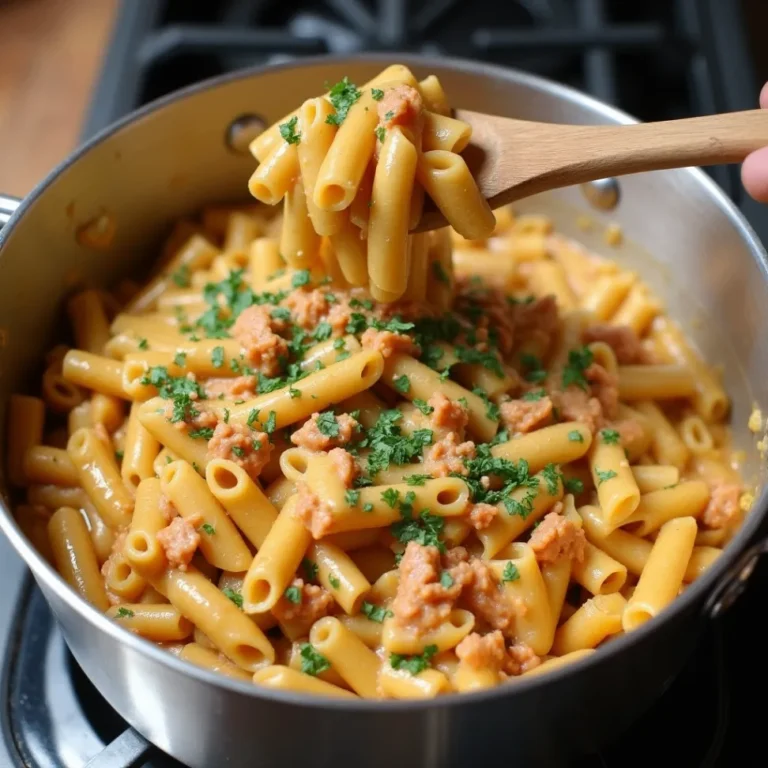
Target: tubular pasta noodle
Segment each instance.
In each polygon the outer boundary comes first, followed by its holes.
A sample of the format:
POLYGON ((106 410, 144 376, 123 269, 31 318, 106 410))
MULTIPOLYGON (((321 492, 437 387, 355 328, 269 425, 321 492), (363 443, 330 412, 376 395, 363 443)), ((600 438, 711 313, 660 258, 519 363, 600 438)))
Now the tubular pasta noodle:
MULTIPOLYGON (((555 231, 556 218, 525 205, 491 209, 473 177, 479 135, 455 116, 439 78, 395 63, 359 87, 353 73, 310 97, 252 141, 250 191, 261 202, 210 205, 171 225, 145 281, 78 287, 62 303, 73 345, 58 343, 41 357, 36 390, 8 397, 6 468, 16 526, 81 597, 96 606, 111 622, 198 667, 273 691, 348 699, 423 700, 514 683, 509 674, 538 675, 578 661, 657 616, 719 560, 759 490, 746 484, 737 467, 748 464, 726 420, 731 405, 717 369, 706 363, 642 278, 555 231), (438 210, 448 226, 421 232, 422 217, 438 210)), ((756 409, 748 425, 757 436, 763 424, 756 409)))

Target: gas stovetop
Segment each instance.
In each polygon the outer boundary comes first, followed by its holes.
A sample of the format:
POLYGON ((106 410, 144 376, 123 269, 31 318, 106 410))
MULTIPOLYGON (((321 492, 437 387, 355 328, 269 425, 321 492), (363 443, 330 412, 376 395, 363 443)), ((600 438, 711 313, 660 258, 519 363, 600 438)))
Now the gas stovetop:
MULTIPOLYGON (((408 51, 476 59, 516 67, 580 88, 647 121, 755 107, 758 88, 754 67, 766 46, 750 48, 749 33, 768 24, 764 0, 499 0, 222 0, 213 3, 187 0, 124 0, 84 130, 84 139, 144 103, 191 83, 245 66, 278 62, 309 55, 379 51, 408 51), (745 23, 745 10, 762 16, 749 23, 745 23)), ((135 733, 92 687, 68 652, 45 601, 4 539, 0 539, 0 582, 7 588, 0 606, 0 768, 183 768, 135 733)), ((754 616, 763 612, 764 595, 768 594, 768 566, 759 566, 749 589, 727 616, 716 625, 703 625, 699 647, 682 674, 663 691, 656 706, 602 753, 573 762, 579 768, 646 768, 651 764, 697 767, 764 765, 761 708, 750 699, 768 686, 768 668, 755 647, 754 616)), ((768 210, 753 203, 742 191, 736 167, 712 169, 711 173, 746 214, 755 229, 768 243, 768 210)))

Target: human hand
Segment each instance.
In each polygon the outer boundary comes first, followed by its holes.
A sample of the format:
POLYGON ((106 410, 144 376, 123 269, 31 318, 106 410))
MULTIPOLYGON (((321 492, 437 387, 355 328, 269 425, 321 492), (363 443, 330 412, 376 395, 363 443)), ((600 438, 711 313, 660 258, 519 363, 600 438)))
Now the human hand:
MULTIPOLYGON (((752 197, 761 202, 768 203, 768 145, 752 153, 745 159, 741 171, 742 181, 747 191, 752 197)), ((763 86, 760 96, 760 107, 768 110, 768 82, 763 86)))

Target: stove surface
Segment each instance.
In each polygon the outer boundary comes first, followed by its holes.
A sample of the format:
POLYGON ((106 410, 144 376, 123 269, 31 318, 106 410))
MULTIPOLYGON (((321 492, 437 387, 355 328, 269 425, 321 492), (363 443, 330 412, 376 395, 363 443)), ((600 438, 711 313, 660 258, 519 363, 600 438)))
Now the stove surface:
MULTIPOLYGON (((83 134, 89 136, 140 105, 183 86, 245 66, 282 61, 311 54, 398 50, 476 59, 519 68, 580 88, 647 121, 754 107, 758 90, 754 61, 766 68, 760 75, 768 78, 768 59, 753 29, 759 18, 766 19, 764 0, 561 0, 295 0, 224 0, 204 3, 191 0, 124 0, 83 134)), ((7 588, 0 606, 0 768, 183 768, 130 729, 90 684, 68 652, 45 601, 6 541, 0 538, 0 582, 7 588)), ((755 649, 754 619, 768 590, 768 566, 761 564, 740 600, 717 625, 702 623, 700 646, 680 676, 660 696, 658 703, 612 746, 572 763, 579 768, 646 768, 650 764, 715 767, 763 765, 761 709, 751 699, 768 685, 768 667, 755 649)), ((710 171, 768 242, 768 210, 752 202, 742 191, 735 166, 710 171)))

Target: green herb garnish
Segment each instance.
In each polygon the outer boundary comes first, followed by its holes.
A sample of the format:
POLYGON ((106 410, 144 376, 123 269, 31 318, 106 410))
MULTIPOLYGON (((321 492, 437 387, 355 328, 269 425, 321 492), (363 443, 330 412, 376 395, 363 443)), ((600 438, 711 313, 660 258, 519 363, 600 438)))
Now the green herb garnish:
POLYGON ((417 675, 429 667, 431 658, 438 652, 438 646, 433 644, 427 646, 421 655, 408 656, 392 653, 390 655, 390 664, 393 669, 398 670, 404 670, 408 672, 412 675, 417 675))
POLYGON ((289 144, 299 144, 301 139, 301 134, 296 131, 298 116, 294 116, 285 123, 279 124, 279 131, 282 138, 289 144))
POLYGON ((596 467, 595 470, 598 480, 598 486, 607 481, 617 476, 616 472, 612 470, 601 470, 596 467))
POLYGON ((510 582, 518 580, 520 577, 519 571, 515 564, 510 561, 509 560, 506 564, 502 574, 502 582, 510 582))
POLYGON ((345 76, 342 80, 338 82, 330 88, 329 96, 329 100, 335 109, 335 113, 326 117, 326 123, 339 126, 345 120, 350 108, 357 102, 361 95, 361 91, 345 76))
POLYGON ((239 608, 242 609, 243 605, 243 596, 239 593, 228 587, 226 587, 221 591, 227 598, 239 608))
POLYGON ((316 650, 310 643, 304 643, 300 646, 301 666, 301 672, 308 675, 316 676, 327 670, 331 667, 330 661, 316 650))
POLYGON ((369 602, 364 601, 361 606, 361 611, 368 619, 377 623, 382 623, 387 618, 393 616, 392 611, 384 607, 375 605, 369 602))

